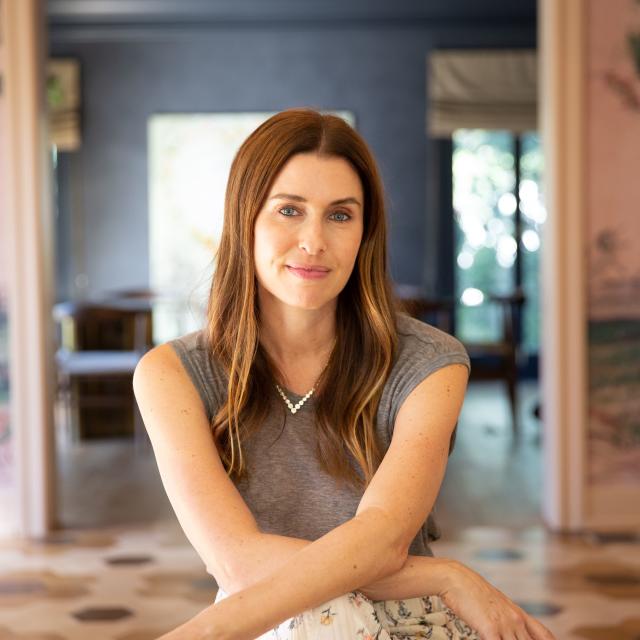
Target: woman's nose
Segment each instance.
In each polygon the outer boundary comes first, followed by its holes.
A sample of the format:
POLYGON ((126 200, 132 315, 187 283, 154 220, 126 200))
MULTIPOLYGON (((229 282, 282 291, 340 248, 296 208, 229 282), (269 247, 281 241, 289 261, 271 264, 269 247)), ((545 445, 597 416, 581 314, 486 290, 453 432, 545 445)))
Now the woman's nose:
POLYGON ((308 253, 314 255, 322 252, 326 250, 326 242, 325 231, 322 220, 314 220, 310 218, 302 225, 301 224, 298 247, 304 250, 308 253))

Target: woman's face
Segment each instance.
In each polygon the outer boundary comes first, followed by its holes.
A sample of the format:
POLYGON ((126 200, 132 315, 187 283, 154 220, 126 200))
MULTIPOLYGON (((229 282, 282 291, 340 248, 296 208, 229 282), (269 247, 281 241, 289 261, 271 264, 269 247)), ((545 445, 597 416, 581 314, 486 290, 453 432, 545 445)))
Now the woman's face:
POLYGON ((270 296, 289 306, 308 309, 318 309, 335 300, 351 275, 361 242, 363 230, 363 189, 358 175, 347 160, 336 156, 321 156, 314 152, 297 154, 291 157, 277 176, 264 204, 255 221, 255 266, 260 299, 270 296))

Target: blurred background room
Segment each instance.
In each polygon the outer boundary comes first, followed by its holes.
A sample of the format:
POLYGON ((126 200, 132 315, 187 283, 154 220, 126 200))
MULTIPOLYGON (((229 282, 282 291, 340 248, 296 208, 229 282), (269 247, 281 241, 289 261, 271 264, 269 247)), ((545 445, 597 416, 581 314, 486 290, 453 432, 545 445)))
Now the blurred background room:
POLYGON ((380 166, 388 203, 390 271, 396 291, 411 314, 458 337, 471 355, 472 373, 454 447, 435 511, 443 536, 432 545, 435 555, 455 557, 481 573, 564 640, 630 640, 640 637, 640 250, 640 3, 636 0, 523 0, 507 3, 494 0, 144 0, 0 0, 0 640, 85 639, 152 640, 213 602, 216 587, 183 534, 166 496, 131 387, 137 361, 150 348, 203 326, 213 257, 222 227, 224 190, 231 161, 240 144, 262 121, 283 108, 307 106, 341 115, 366 138, 380 166))

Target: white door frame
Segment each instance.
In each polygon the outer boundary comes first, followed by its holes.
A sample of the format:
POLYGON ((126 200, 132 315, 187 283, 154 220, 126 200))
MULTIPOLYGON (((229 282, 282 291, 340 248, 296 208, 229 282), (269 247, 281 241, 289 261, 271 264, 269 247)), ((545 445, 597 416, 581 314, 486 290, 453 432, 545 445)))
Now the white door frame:
POLYGON ((585 526, 585 479, 588 414, 587 305, 585 162, 586 141, 585 54, 586 3, 582 0, 539 0, 538 8, 541 129, 545 162, 545 186, 548 215, 544 231, 541 280, 541 374, 543 433, 543 519, 554 530, 579 531, 585 526))
POLYGON ((0 138, 0 203, 6 231, 2 249, 7 252, 10 378, 10 417, 12 428, 13 477, 13 508, 0 534, 33 537, 43 536, 55 526, 55 451, 53 425, 53 325, 51 314, 54 286, 53 252, 54 240, 51 194, 51 174, 47 127, 44 74, 46 53, 45 3, 40 0, 0 0, 2 79, 0 138))

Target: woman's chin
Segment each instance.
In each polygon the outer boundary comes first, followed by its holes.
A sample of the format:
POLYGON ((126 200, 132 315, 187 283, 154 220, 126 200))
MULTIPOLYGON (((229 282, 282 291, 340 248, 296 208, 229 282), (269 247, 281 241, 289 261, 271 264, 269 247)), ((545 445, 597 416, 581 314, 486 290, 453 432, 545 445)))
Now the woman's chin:
POLYGON ((337 302, 337 297, 339 292, 335 292, 335 287, 311 287, 281 286, 270 288, 265 287, 259 284, 258 289, 259 299, 264 307, 282 306, 303 310, 312 311, 316 311, 324 308, 328 305, 335 306, 337 302))
POLYGON ((326 305, 335 303, 335 298, 331 299, 315 297, 300 299, 302 298, 289 299, 283 302, 291 307, 303 310, 314 311, 324 308, 326 305))

